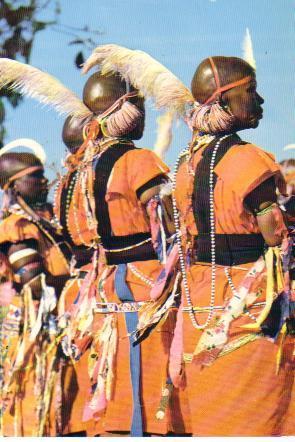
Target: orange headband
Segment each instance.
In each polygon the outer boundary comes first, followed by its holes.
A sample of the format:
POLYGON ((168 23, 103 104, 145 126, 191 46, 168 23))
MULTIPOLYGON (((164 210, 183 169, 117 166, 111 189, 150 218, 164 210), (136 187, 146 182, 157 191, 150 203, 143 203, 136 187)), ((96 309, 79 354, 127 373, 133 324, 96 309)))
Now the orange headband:
POLYGON ((245 77, 241 79, 223 86, 220 86, 220 81, 218 72, 215 64, 212 58, 210 56, 209 60, 212 68, 216 85, 216 89, 214 93, 208 98, 204 104, 205 105, 215 100, 216 96, 221 95, 221 93, 231 89, 238 86, 245 84, 251 81, 252 80, 252 76, 250 75, 245 77))
POLYGON ((31 166, 15 174, 8 179, 8 181, 3 187, 4 190, 7 190, 11 183, 17 179, 29 174, 30 174, 38 170, 43 170, 45 169, 41 166, 31 166))

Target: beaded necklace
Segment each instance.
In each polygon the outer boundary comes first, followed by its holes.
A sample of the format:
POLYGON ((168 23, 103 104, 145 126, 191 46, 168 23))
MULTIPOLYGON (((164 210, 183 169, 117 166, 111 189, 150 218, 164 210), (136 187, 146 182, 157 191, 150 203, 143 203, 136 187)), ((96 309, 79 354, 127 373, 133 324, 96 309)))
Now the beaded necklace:
MULTIPOLYGON (((179 254, 180 268, 183 280, 184 292, 189 310, 189 314, 193 327, 200 330, 207 327, 211 320, 214 312, 216 287, 215 285, 216 279, 216 264, 215 251, 216 247, 215 238, 215 225, 214 202, 214 168, 217 151, 222 141, 230 135, 227 134, 219 139, 216 144, 213 151, 210 163, 209 189, 210 213, 209 211, 210 222, 211 258, 211 290, 209 312, 206 320, 204 324, 199 324, 196 319, 193 305, 191 299, 186 272, 185 258, 183 252, 182 247, 180 223, 180 217, 175 197, 176 185, 176 178, 181 158, 185 155, 189 165, 189 160, 192 149, 190 146, 181 151, 176 162, 173 175, 172 186, 172 191, 173 215, 176 232, 176 240, 179 254)), ((191 175, 193 171, 192 169, 188 171, 191 175)))
POLYGON ((73 176, 73 171, 71 167, 67 174, 62 177, 57 185, 55 193, 54 210, 56 218, 60 217, 61 189, 68 183, 66 202, 65 220, 68 232, 74 244, 76 239, 73 236, 73 227, 81 243, 82 244, 96 249, 101 240, 98 234, 98 222, 95 215, 95 197, 93 191, 93 185, 95 178, 95 174, 93 168, 93 161, 98 160, 106 150, 118 144, 130 144, 130 141, 114 137, 96 141, 90 140, 77 167, 75 169, 75 175, 73 176), (82 200, 83 209, 86 219, 86 226, 83 224, 83 231, 88 233, 93 231, 93 238, 86 238, 80 228, 79 215, 79 211, 80 207, 79 202, 80 197, 82 200), (71 206, 73 211, 73 218, 74 224, 69 222, 69 217, 71 206))
POLYGON ((136 277, 137 277, 148 286, 152 288, 153 287, 155 286, 155 282, 150 278, 149 278, 140 271, 133 265, 130 263, 128 263, 127 266, 136 277))

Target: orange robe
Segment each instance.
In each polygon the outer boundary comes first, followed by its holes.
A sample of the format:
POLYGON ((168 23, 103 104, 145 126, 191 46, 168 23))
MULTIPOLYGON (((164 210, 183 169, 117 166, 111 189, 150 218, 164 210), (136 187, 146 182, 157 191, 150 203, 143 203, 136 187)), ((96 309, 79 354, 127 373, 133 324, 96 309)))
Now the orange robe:
MULTIPOLYGON (((214 359, 211 365, 196 355, 191 363, 192 356, 202 336, 209 337, 213 329, 218 341, 218 331, 213 327, 223 313, 224 306, 234 297, 223 265, 217 265, 216 274, 216 282, 215 309, 211 320, 204 332, 193 327, 188 311, 184 309, 183 316, 183 331, 185 368, 188 396, 193 434, 201 436, 259 436, 294 435, 294 417, 290 418, 291 396, 295 365, 292 359, 292 337, 287 337, 284 348, 284 356, 279 373, 276 375, 276 359, 279 347, 278 342, 254 333, 249 337, 249 331, 242 329, 241 325, 253 322, 250 315, 257 317, 262 308, 259 303, 265 301, 266 277, 261 278, 253 289, 257 298, 252 306, 230 323, 227 343, 229 351, 214 359), (250 341, 242 346, 242 340, 248 336, 250 341), (230 344, 237 346, 230 351, 230 344)), ((280 177, 279 167, 275 162, 272 155, 251 144, 236 144, 228 150, 214 169, 217 178, 214 190, 214 206, 216 234, 258 234, 259 230, 256 219, 246 208, 244 204, 245 197, 265 180, 273 176, 280 177)), ((206 148, 204 146, 193 153, 190 164, 185 156, 178 170, 175 195, 180 214, 182 231, 189 238, 198 234, 192 207, 194 185, 198 186, 198 176, 194 179, 190 171, 196 169, 206 148)), ((187 268, 187 276, 192 306, 200 308, 209 307, 211 291, 211 263, 197 261, 187 268)), ((227 268, 235 289, 239 286, 253 262, 244 263, 227 268)), ((208 309, 194 313, 199 324, 204 324, 208 316, 208 309)), ((184 294, 184 308, 189 306, 184 294)), ((202 190, 209 193, 209 188, 202 190)))
MULTIPOLYGON (((2 435, 12 436, 56 435, 56 421, 58 413, 61 426, 67 417, 61 408, 62 393, 60 390, 61 386, 58 380, 60 373, 58 368, 60 361, 57 356, 55 339, 57 335, 54 327, 50 329, 49 335, 45 333, 47 337, 43 338, 42 330, 37 335, 35 341, 29 342, 29 336, 33 323, 30 318, 27 323, 29 327, 23 333, 19 332, 26 323, 26 318, 34 313, 36 317, 41 301, 33 300, 25 287, 20 293, 15 294, 8 308, 8 312, 2 323, 2 333, 1 352, 3 359, 3 372, 1 398, 1 404, 5 409, 1 422, 2 435), (11 378, 11 370, 19 355, 23 354, 19 367, 11 378), (44 425, 41 430, 40 423, 42 414, 39 407, 47 408, 47 417, 44 421, 44 425), (45 402, 51 398, 51 402, 45 402)), ((43 258, 46 271, 56 277, 67 274, 69 269, 65 258, 58 247, 54 246, 38 226, 21 214, 12 213, 0 223, 0 245, 7 243, 16 243, 28 240, 35 240, 39 252, 43 258)), ((55 310, 52 317, 54 321, 55 310)), ((67 392, 63 392, 66 397, 67 392)))
MULTIPOLYGON (((64 405, 67 409, 67 414, 68 418, 63 433, 65 434, 81 432, 90 432, 93 436, 100 433, 99 424, 93 421, 83 422, 83 412, 85 404, 85 399, 89 393, 91 386, 88 371, 88 367, 89 349, 87 349, 78 361, 68 364, 69 368, 67 369, 71 372, 70 383, 69 385, 64 385, 64 391, 68 392, 69 396, 68 400, 64 401, 64 405)), ((79 292, 83 279, 84 278, 78 275, 68 280, 59 299, 58 306, 58 316, 61 317, 69 308, 75 300, 79 292)), ((84 272, 87 272, 89 265, 85 265, 79 269, 84 272)))
MULTIPOLYGON (((149 236, 150 228, 149 221, 145 208, 138 198, 136 191, 154 178, 167 173, 168 169, 155 154, 150 151, 142 149, 132 149, 125 153, 115 162, 107 183, 105 199, 107 205, 112 234, 118 237, 141 234, 149 236)), ((185 431, 182 417, 179 408, 179 401, 175 399, 174 416, 174 426, 171 422, 169 410, 161 421, 156 419, 156 413, 160 403, 161 396, 167 380, 168 370, 169 351, 175 323, 175 312, 171 311, 165 323, 157 327, 150 336, 141 343, 141 362, 140 366, 143 427, 144 432, 164 434, 172 430, 180 433, 185 431)), ((133 407, 129 357, 129 338, 123 313, 97 313, 94 319, 97 323, 95 332, 98 332, 104 320, 112 315, 117 331, 117 350, 115 354, 114 373, 111 398, 107 403, 105 413, 99 418, 100 432, 130 432, 133 407)), ((76 245, 89 243, 96 238, 97 232, 95 228, 91 228, 85 209, 86 205, 81 190, 83 185, 82 180, 77 180, 68 213, 67 224, 71 237, 76 245)), ((157 259, 146 259, 132 262, 132 270, 127 263, 126 282, 136 302, 150 300, 149 294, 151 286, 143 280, 154 282, 163 268, 157 259)), ((104 254, 109 259, 111 253, 100 247, 99 252, 100 269, 98 275, 96 288, 105 270, 109 273, 104 281, 103 290, 107 303, 121 303, 115 289, 115 281, 116 266, 103 264, 104 254)), ((96 298, 98 302, 104 302, 98 292, 96 298)), ((108 149, 117 149, 116 145, 108 149)), ((101 221, 98 216, 98 226, 101 221)), ((98 353, 100 348, 95 348, 98 353)))

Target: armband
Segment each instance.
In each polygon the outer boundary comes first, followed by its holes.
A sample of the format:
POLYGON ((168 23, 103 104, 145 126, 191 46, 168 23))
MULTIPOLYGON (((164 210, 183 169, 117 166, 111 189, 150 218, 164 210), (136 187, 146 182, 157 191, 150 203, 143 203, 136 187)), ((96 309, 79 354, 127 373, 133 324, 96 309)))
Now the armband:
POLYGON ((26 273, 32 270, 40 267, 40 263, 38 262, 34 262, 29 264, 28 264, 22 267, 15 272, 16 275, 22 276, 26 273))
POLYGON ((11 254, 8 258, 10 264, 12 265, 14 264, 18 261, 24 258, 29 257, 34 255, 38 255, 38 252, 35 250, 31 248, 25 248, 27 249, 22 249, 15 252, 11 254))
POLYGON ((278 207, 278 204, 276 203, 272 203, 272 204, 265 208, 261 210, 256 212, 255 215, 257 216, 261 216, 271 212, 273 209, 278 207))

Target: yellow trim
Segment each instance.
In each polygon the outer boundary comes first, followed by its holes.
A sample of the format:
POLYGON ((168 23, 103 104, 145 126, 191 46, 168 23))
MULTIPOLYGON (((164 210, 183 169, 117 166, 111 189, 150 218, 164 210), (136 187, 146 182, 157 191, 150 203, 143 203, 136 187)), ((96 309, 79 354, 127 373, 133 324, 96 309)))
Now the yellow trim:
POLYGON ((141 242, 131 246, 125 247, 127 248, 115 249, 109 250, 104 248, 104 251, 107 252, 112 253, 116 253, 125 251, 130 250, 134 248, 138 247, 146 243, 151 241, 151 238, 149 238, 141 242))

